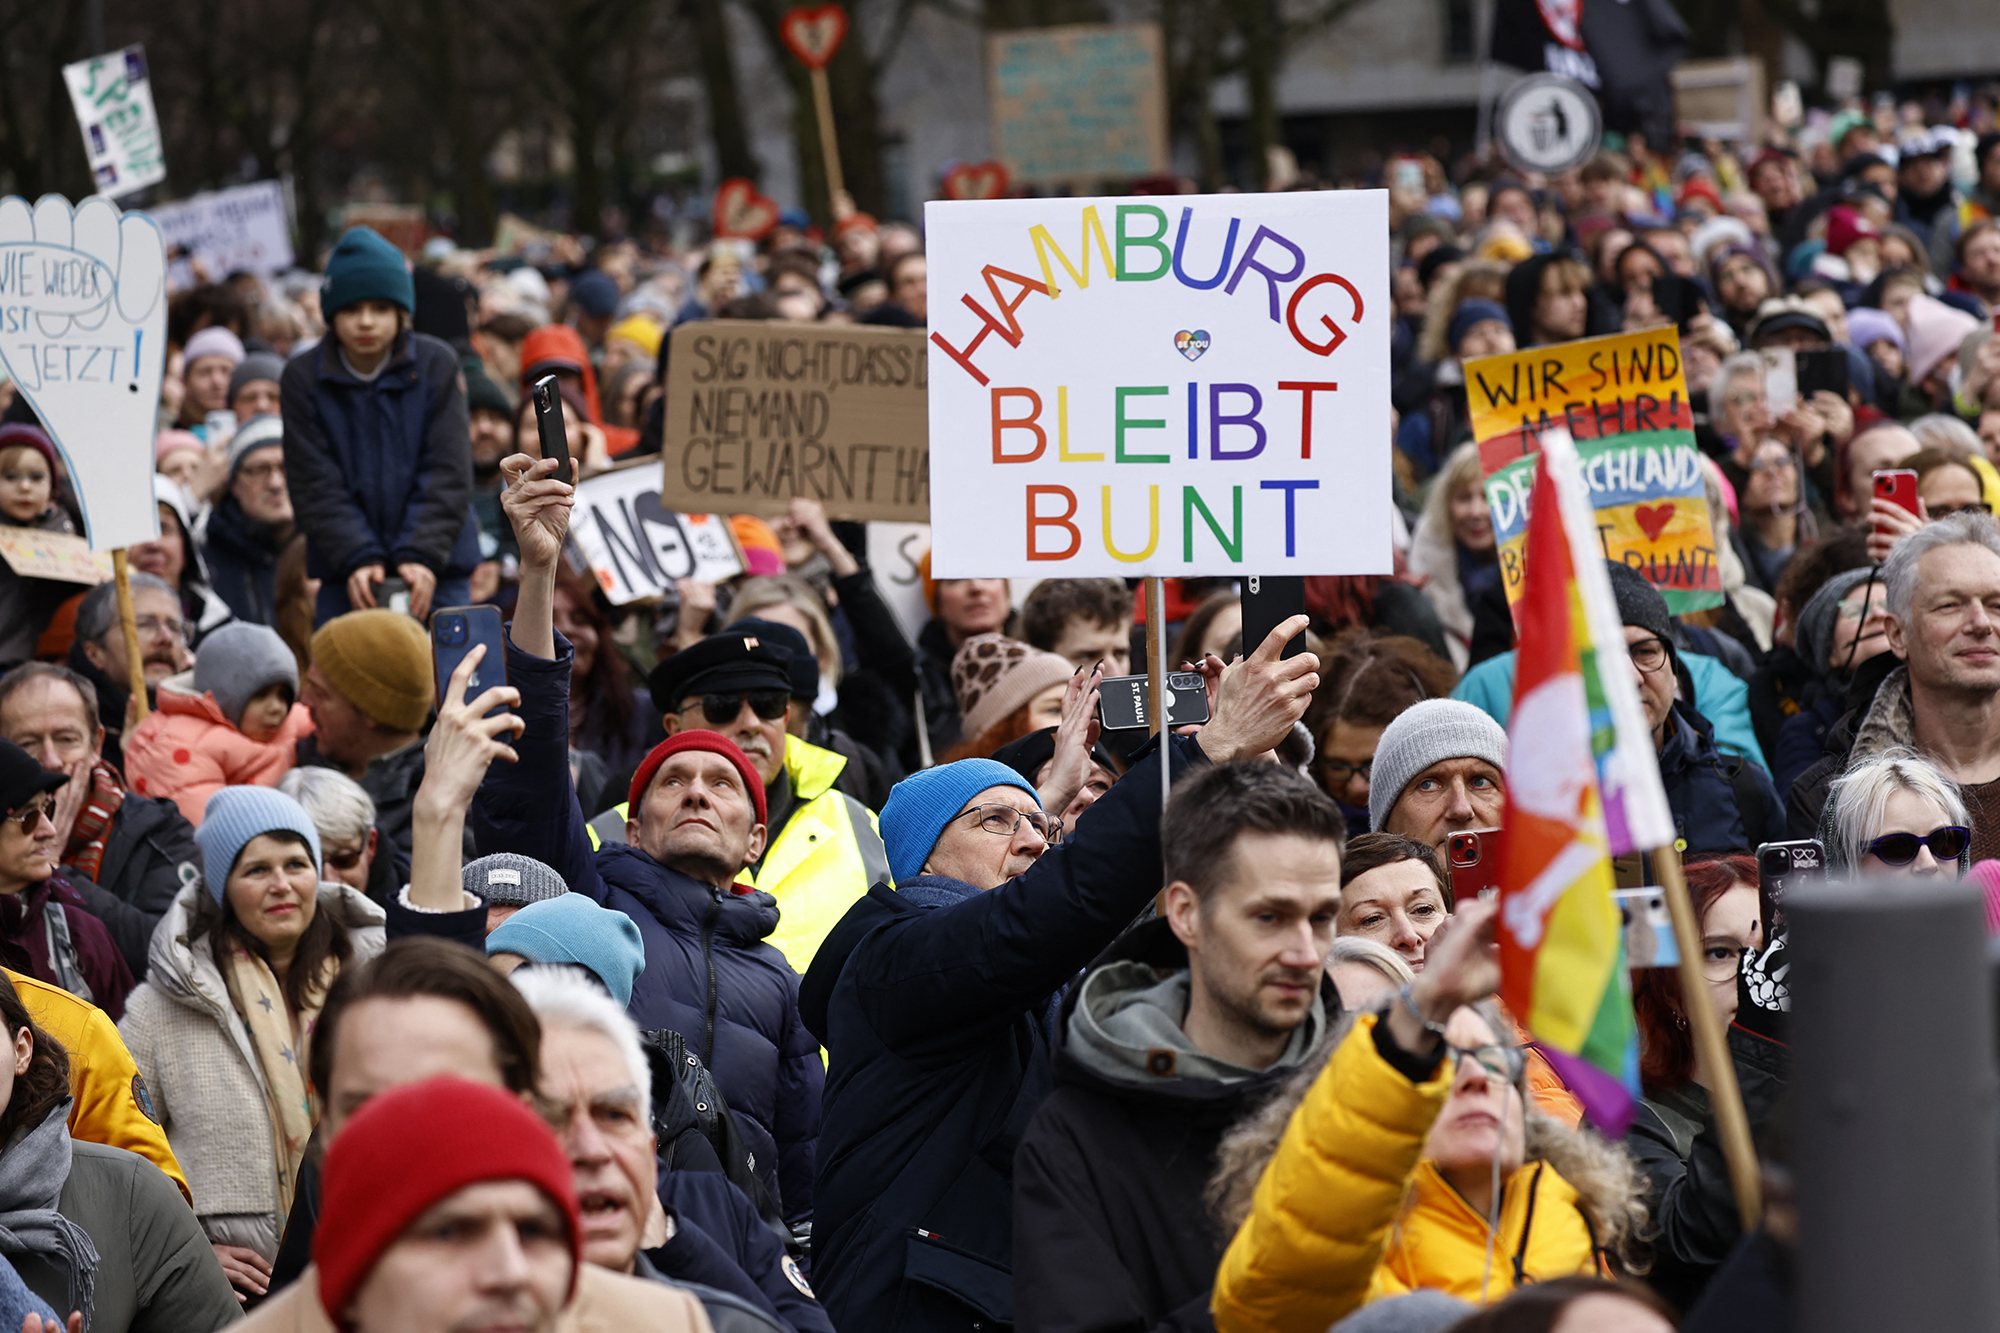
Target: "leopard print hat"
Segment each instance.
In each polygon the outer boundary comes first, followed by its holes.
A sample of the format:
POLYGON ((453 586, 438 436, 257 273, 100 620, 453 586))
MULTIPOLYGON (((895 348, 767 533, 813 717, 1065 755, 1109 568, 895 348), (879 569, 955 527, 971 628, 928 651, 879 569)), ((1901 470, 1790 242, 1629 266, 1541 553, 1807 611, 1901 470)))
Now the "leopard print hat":
POLYGON ((1024 706, 1049 686, 1067 681, 1074 672, 1067 660, 995 632, 969 637, 952 660, 952 681, 961 711, 963 737, 976 738, 1024 706))

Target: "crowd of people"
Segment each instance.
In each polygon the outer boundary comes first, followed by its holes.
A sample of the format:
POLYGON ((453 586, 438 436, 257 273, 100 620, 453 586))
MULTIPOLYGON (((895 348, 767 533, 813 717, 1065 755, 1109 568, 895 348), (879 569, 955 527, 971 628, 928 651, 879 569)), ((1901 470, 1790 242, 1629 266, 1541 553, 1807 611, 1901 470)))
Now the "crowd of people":
MULTIPOLYGON (((1210 721, 1163 736, 1101 727, 1098 686, 1140 661, 1137 591, 1119 579, 923 579, 928 621, 909 634, 868 567, 866 532, 801 499, 778 518, 732 517, 744 575, 614 607, 566 542, 575 491, 542 455, 527 386, 553 373, 580 475, 659 452, 671 328, 707 318, 925 324, 922 235, 848 210, 829 237, 790 213, 763 240, 665 256, 626 240, 500 256, 434 241, 415 262, 367 228, 346 231, 315 275, 231 276, 175 295, 155 458, 161 538, 130 551, 135 663, 115 592, 0 570, 0 1022, 0 1327, 93 1329, 652 1330, 1726 1330, 1791 1301, 1785 1204, 1744 1235, 1678 975, 1634 973, 1644 1099, 1628 1134, 1601 1135, 1553 1063, 1498 1001, 1493 904, 1459 892, 1443 858, 1450 835, 1503 824, 1515 653, 1460 365, 1475 356, 1617 331, 1679 327, 1725 602, 1683 615, 1624 564, 1608 571, 1700 926, 1703 971, 1754 1129, 1782 1117, 1788 1063, 1757 846, 1818 838, 1835 873, 1975 879, 2000 895, 2000 138, 1983 103, 1969 128, 1897 107, 1844 114, 1810 144, 1692 145, 1676 159, 1615 138, 1581 170, 1544 181, 1412 154, 1391 159, 1396 573, 1308 579, 1305 614, 1250 643, 1234 581, 1169 580, 1162 637, 1209 690, 1210 721), (440 681, 426 622, 440 606, 499 606, 504 663, 477 648, 440 681), (1914 470, 1915 513, 1877 497, 1873 472, 1914 470)), ((78 499, 26 396, 0 385, 0 523, 77 532, 78 499)), ((1621 884, 1656 883, 1655 853, 1619 862, 1621 884)))

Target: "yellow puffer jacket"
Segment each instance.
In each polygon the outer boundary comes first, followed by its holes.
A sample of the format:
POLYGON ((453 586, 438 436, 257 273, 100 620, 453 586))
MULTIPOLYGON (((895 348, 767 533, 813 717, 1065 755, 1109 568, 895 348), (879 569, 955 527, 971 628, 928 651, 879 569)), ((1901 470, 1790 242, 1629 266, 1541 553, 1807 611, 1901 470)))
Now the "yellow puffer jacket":
MULTIPOLYGON (((1251 1213, 1233 1239, 1218 1270, 1211 1306, 1218 1333, 1320 1333, 1365 1303, 1423 1286, 1478 1303, 1484 1271, 1488 1225, 1421 1155, 1425 1139, 1447 1098, 1456 1070, 1449 1060, 1424 1084, 1415 1084, 1384 1060, 1374 1045, 1375 1014, 1362 1014, 1299 1105, 1257 1187, 1251 1213)), ((1517 1284, 1598 1270, 1594 1242, 1574 1190, 1547 1163, 1529 1162, 1506 1181, 1487 1300, 1499 1300, 1517 1284)))
MULTIPOLYGON (((755 875, 740 877, 778 900, 779 924, 767 939, 802 976, 821 942, 857 900, 877 882, 893 885, 874 812, 833 785, 848 762, 847 757, 788 735, 785 762, 796 804, 782 831, 766 853, 755 875)), ((629 805, 622 804, 591 819, 588 828, 593 847, 624 840, 629 805)))

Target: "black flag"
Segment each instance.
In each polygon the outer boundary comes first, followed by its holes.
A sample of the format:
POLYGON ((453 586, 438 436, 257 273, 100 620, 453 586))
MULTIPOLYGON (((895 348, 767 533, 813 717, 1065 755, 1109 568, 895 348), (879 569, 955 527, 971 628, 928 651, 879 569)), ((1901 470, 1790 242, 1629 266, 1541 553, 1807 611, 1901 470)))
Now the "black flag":
POLYGON ((1669 74, 1691 46, 1688 31, 1669 0, 1497 0, 1490 53, 1493 60, 1532 72, 1544 70, 1574 79, 1597 96, 1607 130, 1640 131, 1657 150, 1673 143, 1674 116, 1669 74))

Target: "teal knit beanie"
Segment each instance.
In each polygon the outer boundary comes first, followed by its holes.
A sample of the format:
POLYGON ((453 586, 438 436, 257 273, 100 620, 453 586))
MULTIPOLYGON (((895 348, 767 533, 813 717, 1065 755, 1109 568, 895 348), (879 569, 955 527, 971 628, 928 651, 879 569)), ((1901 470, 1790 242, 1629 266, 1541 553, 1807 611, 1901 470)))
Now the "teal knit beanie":
POLYGON ((525 906, 502 921, 486 938, 487 954, 514 953, 535 963, 565 963, 581 966, 600 979, 620 1006, 630 1006, 633 987, 645 964, 644 944, 636 923, 624 912, 598 905, 580 893, 568 892, 525 906))
POLYGON ((1040 804, 1035 787, 1012 768, 986 757, 961 760, 918 772, 896 784, 882 810, 879 823, 892 874, 897 883, 916 877, 948 822, 960 813, 969 799, 992 787, 1009 786, 1024 790, 1040 804))
POLYGON ((376 231, 363 225, 350 228, 339 239, 326 266, 320 297, 322 315, 329 320, 338 311, 367 299, 385 300, 413 313, 415 297, 413 281, 402 253, 376 231))

